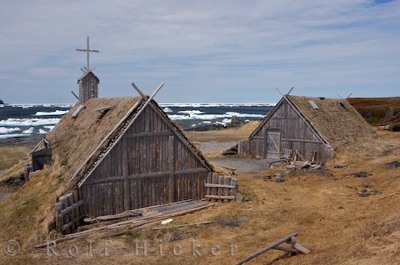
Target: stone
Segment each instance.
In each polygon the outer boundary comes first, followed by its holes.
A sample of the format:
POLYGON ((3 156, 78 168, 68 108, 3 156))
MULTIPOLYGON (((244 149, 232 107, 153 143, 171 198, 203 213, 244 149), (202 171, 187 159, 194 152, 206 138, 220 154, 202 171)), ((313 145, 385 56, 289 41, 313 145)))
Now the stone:
POLYGON ((354 174, 356 176, 354 177, 360 178, 364 178, 368 177, 368 174, 365 172, 362 171, 354 174))
POLYGON ((369 188, 369 183, 363 183, 362 186, 364 188, 369 188))
POLYGON ((400 161, 395 161, 385 164, 386 166, 386 168, 391 168, 389 169, 400 167, 400 161))
POLYGON ((243 195, 242 194, 238 192, 235 197, 235 201, 239 202, 243 202, 243 195))

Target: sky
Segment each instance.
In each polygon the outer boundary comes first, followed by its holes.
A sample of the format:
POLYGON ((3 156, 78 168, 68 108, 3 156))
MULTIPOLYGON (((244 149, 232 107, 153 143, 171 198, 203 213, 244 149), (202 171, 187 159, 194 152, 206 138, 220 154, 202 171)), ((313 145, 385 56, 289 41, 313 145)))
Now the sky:
POLYGON ((146 94, 150 94, 163 81, 165 85, 156 98, 159 102, 277 102, 281 96, 276 88, 285 94, 293 87, 292 94, 309 96, 346 97, 351 93, 353 97, 376 97, 399 96, 400 76, 400 0, 254 0, 250 1, 234 0, 78 0, 1 0, 0 5, 0 99, 9 103, 71 103, 76 101, 70 91, 78 92, 77 80, 82 74, 80 69, 86 65, 86 54, 74 50, 78 48, 86 48, 86 36, 90 36, 90 48, 101 51, 90 55, 90 63, 100 80, 100 97, 137 96, 130 83, 135 82, 146 94))

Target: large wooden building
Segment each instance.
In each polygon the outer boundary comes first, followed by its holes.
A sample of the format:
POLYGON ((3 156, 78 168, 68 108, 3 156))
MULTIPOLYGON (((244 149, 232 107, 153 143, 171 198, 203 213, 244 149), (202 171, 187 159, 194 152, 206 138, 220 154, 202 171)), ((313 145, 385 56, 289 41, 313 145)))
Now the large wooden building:
POLYGON ((373 134, 373 130, 360 114, 346 100, 338 99, 334 99, 285 95, 267 115, 261 123, 247 140, 240 142, 238 148, 239 154, 250 154, 260 158, 277 159, 297 152, 307 160, 314 160, 320 163, 324 163, 328 160, 333 157, 335 149, 340 146, 351 142, 360 141, 373 134))
POLYGON ((154 100, 145 105, 146 99, 139 97, 133 98, 92 98, 85 102, 85 108, 79 112, 79 103, 65 115, 51 133, 46 136, 52 151, 54 166, 60 166, 60 173, 68 187, 67 191, 78 191, 77 201, 82 201, 85 215, 93 217, 114 214, 133 209, 191 199, 203 199, 206 193, 205 183, 208 176, 212 173, 212 169, 204 157, 189 141, 178 127, 172 122, 154 100))

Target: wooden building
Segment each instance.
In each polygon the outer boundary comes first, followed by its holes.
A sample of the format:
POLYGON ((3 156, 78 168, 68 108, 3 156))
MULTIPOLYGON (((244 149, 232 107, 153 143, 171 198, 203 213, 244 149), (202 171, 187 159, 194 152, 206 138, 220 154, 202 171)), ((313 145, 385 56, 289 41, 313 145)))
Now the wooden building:
POLYGON ((239 154, 251 154, 258 158, 279 159, 297 152, 307 160, 312 160, 323 163, 333 157, 335 149, 339 146, 362 140, 372 135, 373 131, 369 124, 363 118, 346 100, 285 95, 267 115, 262 122, 250 136, 248 139, 239 143, 238 149, 239 154))
POLYGON ((153 100, 147 105, 142 97, 133 98, 93 98, 86 101, 84 110, 77 104, 47 136, 53 155, 54 165, 60 166, 60 174, 68 187, 67 192, 75 191, 78 196, 75 200, 83 203, 84 215, 93 217, 114 214, 133 209, 191 199, 201 199, 205 197, 206 191, 205 184, 206 180, 212 173, 212 168, 199 151, 189 141, 180 129, 176 126, 153 100), (82 109, 78 115, 77 109, 82 109))
POLYGON ((92 98, 98 98, 98 92, 99 78, 94 74, 92 70, 88 70, 79 78, 77 82, 79 86, 79 103, 83 104, 84 103, 88 100, 92 98))

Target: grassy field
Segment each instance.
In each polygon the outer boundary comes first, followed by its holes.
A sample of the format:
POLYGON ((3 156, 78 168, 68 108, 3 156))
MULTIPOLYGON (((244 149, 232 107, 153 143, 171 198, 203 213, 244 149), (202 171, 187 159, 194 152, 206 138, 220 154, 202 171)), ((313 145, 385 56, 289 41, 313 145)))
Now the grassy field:
POLYGON ((348 100, 351 105, 371 124, 376 125, 385 125, 389 124, 400 123, 400 97, 389 97, 385 98, 349 98, 348 100))
POLYGON ((30 152, 33 147, 34 146, 28 145, 22 145, 20 146, 0 146, 0 171, 4 170, 9 168, 15 164, 22 158, 26 156, 26 154, 30 152))
MULTIPOLYGON (((149 228, 114 236, 107 232, 58 244, 52 251, 34 249, 35 244, 60 235, 46 232, 54 210, 52 206, 62 184, 60 177, 46 169, 23 187, 13 196, 0 203, 2 218, 0 225, 0 248, 10 247, 10 240, 16 240, 21 247, 15 256, 0 252, 0 263, 5 264, 173 264, 232 264, 250 254, 295 231, 300 233, 298 241, 312 252, 307 255, 290 255, 274 250, 264 254, 247 264, 400 264, 400 189, 400 168, 389 169, 384 165, 400 158, 400 133, 378 131, 379 136, 374 142, 366 143, 356 148, 342 148, 331 162, 327 163, 325 172, 317 173, 300 171, 287 176, 284 182, 265 181, 263 177, 286 170, 285 165, 253 174, 238 174, 239 192, 250 200, 243 202, 219 203, 207 209, 175 218, 171 224, 157 229, 149 228), (199 226, 173 227, 173 225, 198 223, 207 221, 212 223, 199 226), (363 197, 356 194, 365 188, 374 195, 363 197), (355 178, 354 173, 362 171, 367 172, 367 178, 355 178), (335 164, 346 164, 347 168, 334 168, 335 164)), ((248 124, 245 128, 188 134, 190 139, 200 142, 227 142, 247 138, 250 129, 248 124)))

